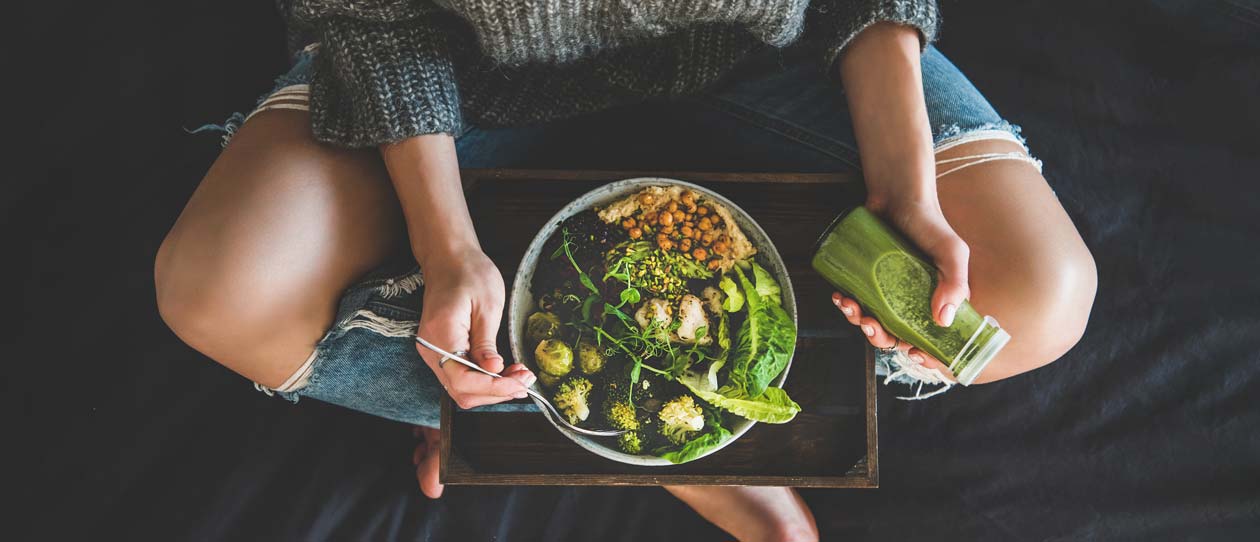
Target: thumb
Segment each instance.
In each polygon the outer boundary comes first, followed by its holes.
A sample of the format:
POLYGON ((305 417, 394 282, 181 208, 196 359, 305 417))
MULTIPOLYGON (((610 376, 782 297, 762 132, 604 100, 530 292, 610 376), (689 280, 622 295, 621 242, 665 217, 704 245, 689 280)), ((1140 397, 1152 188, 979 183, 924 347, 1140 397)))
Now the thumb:
POLYGON ((939 270, 937 287, 933 295, 931 306, 935 320, 939 325, 947 327, 952 324, 957 310, 970 295, 968 283, 969 248, 964 241, 951 231, 946 241, 938 244, 929 253, 939 270))
POLYGON ((470 352, 473 361, 479 364, 483 369, 495 373, 501 373, 504 368, 504 361, 497 349, 497 337, 501 319, 501 310, 474 310, 471 323, 470 352))

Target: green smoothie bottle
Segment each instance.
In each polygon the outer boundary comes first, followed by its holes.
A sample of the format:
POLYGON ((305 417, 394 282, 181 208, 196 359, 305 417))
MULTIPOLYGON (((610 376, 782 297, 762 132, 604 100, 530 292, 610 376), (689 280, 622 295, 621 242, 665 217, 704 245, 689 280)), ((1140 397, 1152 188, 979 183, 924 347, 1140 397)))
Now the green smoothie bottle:
POLYGON ((936 324, 929 305, 937 282, 937 269, 903 237, 864 207, 855 207, 838 217, 820 239, 812 263, 813 268, 833 285, 857 300, 866 312, 876 318, 889 333, 932 355, 947 365, 959 383, 969 386, 1011 338, 992 317, 979 315, 966 300, 958 308, 953 324, 945 328, 936 324))

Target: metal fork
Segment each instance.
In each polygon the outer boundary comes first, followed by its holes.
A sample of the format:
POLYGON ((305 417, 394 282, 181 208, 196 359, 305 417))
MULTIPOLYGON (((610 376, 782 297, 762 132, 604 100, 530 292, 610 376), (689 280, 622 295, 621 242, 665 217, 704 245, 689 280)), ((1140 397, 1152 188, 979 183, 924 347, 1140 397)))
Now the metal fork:
MULTIPOLYGON (((618 436, 628 431, 622 430, 595 430, 579 427, 568 422, 565 417, 546 397, 526 386, 525 392, 547 407, 540 411, 550 420, 576 433, 590 436, 605 437, 618 436)), ((478 365, 455 354, 444 350, 423 338, 416 336, 416 342, 422 346, 440 355, 494 378, 501 378, 503 376, 486 370, 478 365)))

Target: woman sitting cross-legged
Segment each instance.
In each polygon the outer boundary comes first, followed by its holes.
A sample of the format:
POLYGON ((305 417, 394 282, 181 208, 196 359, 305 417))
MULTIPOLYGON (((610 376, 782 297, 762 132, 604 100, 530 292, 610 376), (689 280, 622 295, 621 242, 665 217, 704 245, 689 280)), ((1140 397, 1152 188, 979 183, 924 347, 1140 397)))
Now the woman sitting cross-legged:
MULTIPOLYGON (((931 45, 937 29, 937 5, 931 0, 574 1, 466 0, 282 0, 295 62, 249 116, 230 121, 228 141, 158 251, 155 267, 158 309, 172 330, 189 345, 272 393, 294 400, 307 397, 419 426, 424 437, 414 454, 423 493, 438 498, 438 403, 444 393, 465 409, 521 397, 536 377, 520 363, 505 367, 495 342, 504 309, 503 273, 482 251, 462 192, 459 167, 513 167, 566 156, 578 141, 630 142, 604 149, 608 154, 641 153, 659 160, 643 167, 785 171, 862 171, 869 205, 934 258, 942 279, 931 305, 943 324, 967 297, 981 313, 995 315, 1014 338, 979 380, 996 381, 1050 363, 1074 345, 1085 327, 1095 290, 1095 269, 1089 252, 1017 134, 959 71, 931 45), (416 333, 449 350, 469 350, 475 363, 509 378, 493 379, 415 348, 416 333)), ((665 488, 739 540, 815 540, 815 518, 792 488, 665 488)), ((836 297, 836 305, 880 348, 895 342, 851 301, 836 297)), ((925 365, 940 363, 914 351, 925 365)))

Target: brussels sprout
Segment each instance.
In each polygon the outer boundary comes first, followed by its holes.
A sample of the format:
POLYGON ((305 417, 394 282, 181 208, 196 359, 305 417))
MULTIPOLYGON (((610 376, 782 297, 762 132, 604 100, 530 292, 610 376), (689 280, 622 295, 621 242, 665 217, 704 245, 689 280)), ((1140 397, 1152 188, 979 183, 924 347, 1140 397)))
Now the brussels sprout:
POLYGON ((550 389, 554 388, 566 377, 553 375, 547 372, 539 371, 536 375, 539 381, 545 388, 550 389))
POLYGON ((553 314, 545 312, 537 312, 528 316, 527 323, 527 337, 533 343, 537 343, 547 339, 557 338, 560 334, 561 328, 561 323, 558 317, 553 314))
POLYGON ((586 341, 581 341, 578 345, 578 356, 580 368, 584 373, 593 375, 599 373, 604 369, 606 362, 604 351, 596 344, 586 341))
POLYGON ((571 348, 559 339, 547 339, 539 343, 535 350, 535 361, 541 371, 557 376, 565 376, 572 370, 574 358, 571 348))

